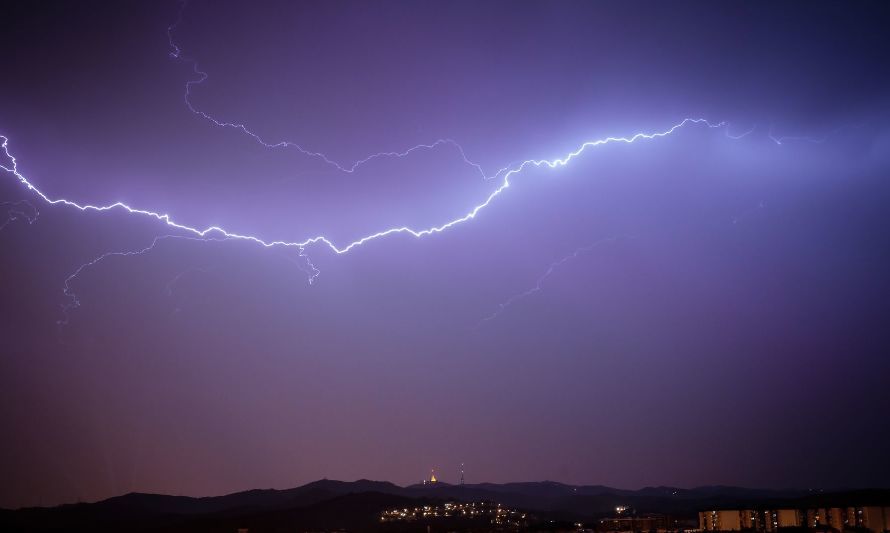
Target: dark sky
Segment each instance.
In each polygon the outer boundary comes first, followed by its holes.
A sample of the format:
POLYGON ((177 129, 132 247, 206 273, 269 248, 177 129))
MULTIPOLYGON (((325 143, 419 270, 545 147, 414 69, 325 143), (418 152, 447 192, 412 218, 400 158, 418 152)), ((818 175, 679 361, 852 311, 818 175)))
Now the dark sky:
POLYGON ((476 218, 430 236, 389 235, 338 255, 323 245, 266 248, 244 240, 201 241, 158 220, 117 210, 95 213, 47 203, 6 171, 0 176, 0 389, 0 507, 97 500, 130 491, 209 495, 261 487, 289 487, 324 477, 417 482, 434 467, 443 481, 455 482, 463 462, 468 482, 544 480, 619 486, 728 484, 764 487, 864 487, 890 484, 890 242, 890 10, 883 2, 192 2, 172 33, 182 57, 172 58, 167 30, 180 13, 177 2, 22 2, 5 6, 0 22, 0 130, 22 174, 48 196, 97 206, 117 202, 169 214, 180 224, 295 242, 322 234, 339 246, 396 225, 424 229, 464 216, 503 182, 496 170, 530 159, 562 157, 590 139, 665 131, 685 118, 704 118, 725 128, 690 123, 664 138, 591 147, 564 168, 525 168, 476 218), (466 164, 454 143, 375 159, 348 173, 294 148, 265 148, 241 130, 217 126, 187 108, 186 82, 197 79, 192 61, 209 77, 191 88, 191 105, 222 122, 241 123, 270 143, 288 140, 346 166, 371 155, 452 138, 483 171, 466 164), (310 285, 306 256, 320 272, 310 285))

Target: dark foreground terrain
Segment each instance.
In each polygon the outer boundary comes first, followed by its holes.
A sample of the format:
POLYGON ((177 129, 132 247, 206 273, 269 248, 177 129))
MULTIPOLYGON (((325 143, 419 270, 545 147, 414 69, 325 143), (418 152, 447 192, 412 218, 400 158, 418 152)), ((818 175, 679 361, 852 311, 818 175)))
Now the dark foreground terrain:
POLYGON ((223 496, 199 498, 133 493, 94 503, 72 504, 49 508, 26 508, 15 510, 0 510, 0 531, 86 531, 235 532, 239 529, 248 529, 250 533, 315 531, 386 532, 432 531, 488 531, 518 529, 514 526, 493 526, 488 518, 434 518, 403 522, 381 522, 381 512, 385 510, 439 505, 448 501, 489 501, 528 513, 527 529, 544 530, 556 523, 591 522, 611 514, 617 505, 628 506, 640 513, 664 513, 694 523, 698 511, 717 508, 742 508, 768 505, 794 507, 836 504, 851 501, 882 504, 890 500, 890 490, 876 490, 830 493, 797 490, 775 491, 725 487, 701 487, 693 489, 658 487, 631 491, 599 486, 574 486, 550 482, 462 485, 437 484, 402 487, 389 483, 363 480, 352 482, 324 480, 287 490, 252 490, 223 496))

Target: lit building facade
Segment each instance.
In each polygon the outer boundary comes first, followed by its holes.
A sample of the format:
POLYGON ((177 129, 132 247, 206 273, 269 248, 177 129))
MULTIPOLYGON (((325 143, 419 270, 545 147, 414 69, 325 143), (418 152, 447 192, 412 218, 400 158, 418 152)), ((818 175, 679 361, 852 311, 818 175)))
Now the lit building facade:
POLYGON ((659 532, 678 531, 680 528, 677 520, 667 515, 651 514, 636 516, 619 516, 601 519, 596 525, 595 529, 599 532, 635 532, 640 531, 653 532, 659 532))
POLYGON ((828 530, 832 529, 840 531, 856 528, 869 530, 874 533, 890 532, 890 507, 883 506, 869 506, 865 507, 842 507, 797 509, 719 510, 699 512, 699 528, 704 531, 739 531, 746 530, 772 532, 789 527, 828 530))

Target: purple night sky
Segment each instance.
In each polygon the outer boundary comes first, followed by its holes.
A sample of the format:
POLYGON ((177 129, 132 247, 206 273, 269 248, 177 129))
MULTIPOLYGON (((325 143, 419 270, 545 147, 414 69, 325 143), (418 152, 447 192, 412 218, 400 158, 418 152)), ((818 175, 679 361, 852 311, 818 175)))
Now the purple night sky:
POLYGON ((171 33, 180 57, 172 55, 167 30, 181 11, 177 2, 10 2, 1 15, 0 132, 22 175, 49 197, 98 206, 117 202, 170 215, 180 224, 292 242, 322 235, 340 246, 391 227, 428 228, 464 216, 503 183, 503 172, 529 159, 563 157, 588 140, 664 131, 690 117, 728 125, 688 123, 666 137, 591 147, 562 168, 526 167, 478 216, 434 235, 388 234, 338 255, 323 244, 271 248, 210 232, 206 239, 123 209, 95 212, 47 202, 0 169, 0 429, 0 507, 90 501, 133 491, 209 496, 257 487, 290 487, 324 477, 415 483, 435 467, 442 481, 456 482, 461 462, 468 482, 538 480, 619 486, 728 484, 763 487, 890 487, 890 81, 890 10, 887 3, 822 2, 212 2, 195 0, 171 33), (346 167, 377 152, 398 152, 445 138, 455 142, 370 160, 349 173, 293 147, 267 148, 236 128, 216 126, 184 102, 187 81, 198 80, 193 60, 209 78, 191 86, 191 105, 222 122, 241 123, 271 144, 287 139, 346 167), (145 254, 113 254, 70 275, 106 252, 138 252, 168 234, 145 254))

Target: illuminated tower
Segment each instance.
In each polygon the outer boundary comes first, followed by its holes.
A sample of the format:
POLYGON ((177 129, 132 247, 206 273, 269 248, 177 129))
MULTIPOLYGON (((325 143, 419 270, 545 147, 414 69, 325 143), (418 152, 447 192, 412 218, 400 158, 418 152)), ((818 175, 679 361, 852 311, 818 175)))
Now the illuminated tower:
POLYGON ((429 482, 432 484, 437 482, 437 479, 434 473, 434 469, 431 469, 431 473, 429 482))
POLYGON ((463 486, 464 484, 464 463, 461 463, 460 474, 459 485, 463 486))

